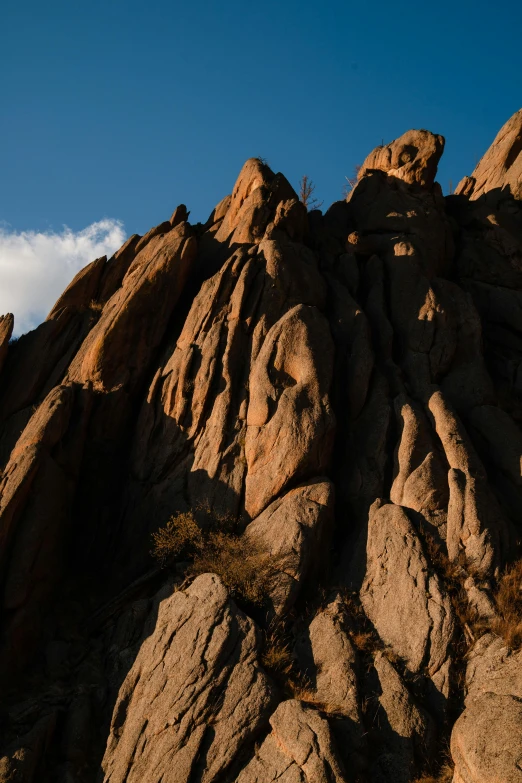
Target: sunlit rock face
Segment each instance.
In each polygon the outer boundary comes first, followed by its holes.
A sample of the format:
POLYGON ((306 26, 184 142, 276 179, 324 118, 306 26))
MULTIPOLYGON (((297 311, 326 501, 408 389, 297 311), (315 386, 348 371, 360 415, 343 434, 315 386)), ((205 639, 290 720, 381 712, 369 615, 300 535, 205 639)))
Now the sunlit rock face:
POLYGON ((348 199, 309 214, 286 178, 255 158, 245 163, 234 186, 204 224, 190 225, 185 204, 142 237, 133 235, 113 257, 96 259, 76 276, 39 328, 13 342, 13 315, 0 316, 0 679, 3 697, 0 721, 0 782, 147 783, 408 783, 421 779, 474 783, 521 781, 520 652, 522 641, 519 546, 522 535, 522 109, 507 122, 472 174, 446 199, 435 178, 445 139, 426 130, 413 130, 368 154, 348 199), (153 556, 158 539, 166 548, 160 561, 153 556))

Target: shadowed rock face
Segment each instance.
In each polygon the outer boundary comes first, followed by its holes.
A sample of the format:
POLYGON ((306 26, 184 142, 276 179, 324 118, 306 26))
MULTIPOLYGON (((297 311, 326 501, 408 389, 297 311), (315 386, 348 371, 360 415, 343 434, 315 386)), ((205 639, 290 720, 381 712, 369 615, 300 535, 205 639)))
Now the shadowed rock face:
POLYGON ((410 783, 424 774, 439 775, 450 743, 454 783, 521 782, 520 654, 486 630, 503 627, 494 596, 504 567, 520 556, 522 493, 522 290, 521 111, 504 127, 471 176, 446 200, 434 178, 445 140, 427 131, 412 131, 369 154, 349 199, 308 215, 287 180, 258 159, 247 160, 232 191, 217 206, 205 225, 190 226, 185 204, 143 236, 133 235, 111 259, 99 258, 79 272, 38 329, 12 342, 13 316, 0 317, 0 783, 121 783, 140 780, 149 783, 410 783), (201 554, 220 574, 193 575, 188 549, 162 569, 150 556, 153 532, 190 511, 201 530, 201 554), (263 579, 264 594, 258 602, 233 576, 246 568, 250 587, 263 579), (229 541, 229 550, 216 550, 215 540, 229 541), (247 570, 254 552, 259 571, 247 570))

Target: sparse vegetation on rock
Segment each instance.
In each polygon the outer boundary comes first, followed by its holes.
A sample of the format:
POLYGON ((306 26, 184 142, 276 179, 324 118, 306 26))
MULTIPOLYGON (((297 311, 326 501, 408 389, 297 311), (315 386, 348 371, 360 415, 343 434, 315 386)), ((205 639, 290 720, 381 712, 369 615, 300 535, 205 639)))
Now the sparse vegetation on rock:
POLYGON ((522 740, 522 569, 520 557, 522 492, 522 199, 522 109, 508 121, 474 171, 445 199, 435 178, 445 139, 426 130, 412 131, 371 151, 351 182, 349 197, 319 212, 312 182, 304 176, 299 194, 260 157, 246 161, 234 186, 205 222, 191 226, 185 204, 143 236, 133 235, 112 258, 97 258, 76 276, 41 325, 13 344, 13 316, 0 317, 0 676, 0 783, 98 783, 301 781, 305 783, 492 783, 519 783, 522 740))

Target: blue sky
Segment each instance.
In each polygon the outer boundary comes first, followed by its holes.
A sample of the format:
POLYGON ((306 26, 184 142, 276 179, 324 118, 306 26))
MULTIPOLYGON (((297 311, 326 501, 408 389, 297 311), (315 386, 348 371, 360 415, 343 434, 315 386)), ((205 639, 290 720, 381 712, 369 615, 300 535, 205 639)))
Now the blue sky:
POLYGON ((176 204, 186 202, 193 220, 206 220, 212 208, 231 188, 244 159, 260 154, 296 186, 302 174, 310 175, 325 206, 341 197, 344 179, 372 148, 412 128, 426 128, 445 135, 447 144, 438 177, 445 190, 472 169, 503 123, 522 105, 522 65, 520 56, 521 0, 498 3, 465 0, 422 2, 267 0, 263 3, 142 0, 44 0, 2 0, 0 164, 1 168, 0 222, 5 232, 59 233, 65 224, 74 233, 107 219, 122 221, 124 233, 143 232, 169 216, 176 204))

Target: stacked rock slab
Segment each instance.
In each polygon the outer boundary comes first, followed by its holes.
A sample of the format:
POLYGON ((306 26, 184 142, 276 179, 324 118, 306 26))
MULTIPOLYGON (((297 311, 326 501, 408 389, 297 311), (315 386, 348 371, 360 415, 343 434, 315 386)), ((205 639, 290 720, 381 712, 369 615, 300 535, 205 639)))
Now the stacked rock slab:
POLYGON ((522 110, 507 123, 470 178, 445 199, 435 177, 445 139, 428 131, 412 131, 369 154, 348 199, 308 214, 288 182, 259 159, 247 160, 232 191, 215 208, 206 224, 191 226, 185 204, 143 236, 133 235, 113 257, 96 259, 76 276, 38 329, 13 341, 13 316, 0 318, 0 783, 120 783, 137 780, 153 783, 408 783, 441 770, 450 740, 455 783, 521 782, 520 654, 483 629, 495 622, 494 594, 502 571, 517 555, 522 509, 522 298, 522 110), (150 558, 151 536, 174 516, 190 512, 203 532, 232 530, 272 565, 262 606, 255 606, 213 573, 193 577, 184 559, 163 570, 150 558), (470 630, 467 616, 481 621, 470 630))

